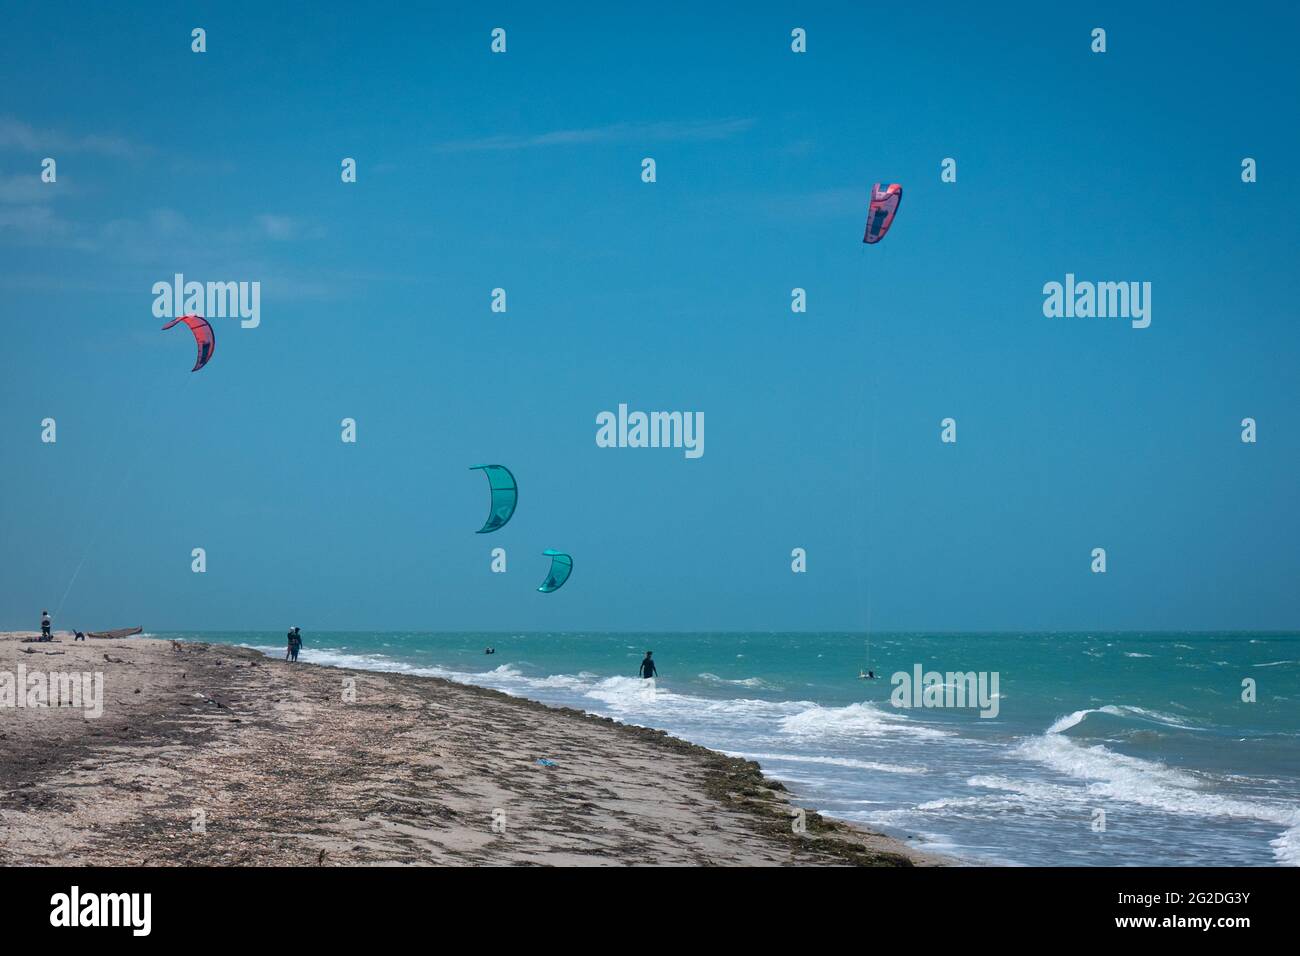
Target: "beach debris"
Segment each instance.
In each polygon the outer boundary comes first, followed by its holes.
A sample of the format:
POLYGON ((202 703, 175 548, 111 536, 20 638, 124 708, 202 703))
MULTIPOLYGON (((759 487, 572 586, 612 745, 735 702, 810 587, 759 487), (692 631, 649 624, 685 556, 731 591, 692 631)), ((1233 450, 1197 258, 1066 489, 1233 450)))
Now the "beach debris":
POLYGON ((867 244, 878 243, 890 229, 901 201, 902 189, 900 184, 891 184, 883 191, 879 182, 872 186, 868 217, 863 242, 867 244))
POLYGON ((211 358, 215 350, 215 334, 210 324, 202 317, 195 314, 187 314, 171 321, 162 327, 163 332, 183 322, 192 331, 198 349, 196 363, 192 371, 196 372, 205 366, 211 358))
POLYGON ((546 580, 536 589, 541 593, 551 593, 562 587, 571 575, 573 564, 571 555, 550 549, 547 549, 543 554, 552 558, 551 567, 546 580))
POLYGON ((480 534, 494 532, 505 526, 512 516, 517 504, 517 483, 511 471, 503 465, 490 464, 486 465, 471 466, 470 470, 482 470, 489 481, 491 495, 490 512, 483 527, 476 533, 480 534))
POLYGON ((538 764, 544 767, 554 767, 559 765, 557 763, 547 758, 539 758, 537 761, 538 764))

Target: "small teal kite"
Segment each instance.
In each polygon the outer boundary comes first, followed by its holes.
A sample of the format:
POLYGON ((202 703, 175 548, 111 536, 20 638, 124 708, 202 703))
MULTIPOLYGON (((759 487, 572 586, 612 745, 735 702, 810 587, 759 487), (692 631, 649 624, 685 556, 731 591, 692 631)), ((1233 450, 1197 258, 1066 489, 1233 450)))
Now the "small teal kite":
POLYGON ((564 585, 572 573, 573 561, 570 555, 547 548, 543 555, 551 557, 552 563, 546 581, 536 589, 540 592, 545 593, 554 592, 564 585))
POLYGON ((502 465, 492 464, 486 465, 472 466, 470 470, 483 470, 488 479, 491 492, 490 512, 484 525, 476 534, 489 533, 500 529, 506 525, 515 511, 518 496, 515 478, 508 468, 502 465))

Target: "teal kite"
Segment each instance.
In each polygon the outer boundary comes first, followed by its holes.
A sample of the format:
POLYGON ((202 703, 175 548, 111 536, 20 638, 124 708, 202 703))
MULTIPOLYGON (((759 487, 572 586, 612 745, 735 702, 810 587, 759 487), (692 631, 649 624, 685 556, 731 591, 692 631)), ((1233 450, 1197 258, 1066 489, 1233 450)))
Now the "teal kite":
POLYGON ((570 555, 547 548, 543 555, 551 557, 551 567, 545 582, 536 589, 540 592, 545 593, 554 592, 564 585, 572 573, 573 561, 570 555))
POLYGON ((489 482, 491 494, 490 512, 484 525, 477 533, 482 534, 499 530, 507 524, 515 510, 518 496, 516 479, 507 467, 501 465, 486 465, 472 466, 470 470, 483 470, 489 482))

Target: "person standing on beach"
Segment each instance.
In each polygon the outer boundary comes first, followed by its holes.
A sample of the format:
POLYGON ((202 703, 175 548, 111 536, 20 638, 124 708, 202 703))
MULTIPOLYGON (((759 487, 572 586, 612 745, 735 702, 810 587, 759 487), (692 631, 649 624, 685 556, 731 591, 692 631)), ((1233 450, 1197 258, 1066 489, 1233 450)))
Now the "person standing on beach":
POLYGON ((41 641, 48 641, 52 640, 51 628, 52 624, 50 616, 47 610, 43 610, 41 621, 41 641))
POLYGON ((640 665, 640 676, 644 679, 649 679, 657 677, 657 669, 652 657, 652 651, 647 651, 645 657, 640 665))
POLYGON ((298 658, 298 654, 302 644, 302 640, 299 627, 295 626, 288 631, 287 640, 286 660, 296 662, 298 658))

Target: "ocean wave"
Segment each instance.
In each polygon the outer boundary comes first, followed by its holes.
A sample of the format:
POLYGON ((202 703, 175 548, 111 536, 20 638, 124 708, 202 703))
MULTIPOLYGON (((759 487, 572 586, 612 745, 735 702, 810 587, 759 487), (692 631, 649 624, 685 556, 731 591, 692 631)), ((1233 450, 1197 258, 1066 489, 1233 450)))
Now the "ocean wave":
POLYGON ((601 679, 584 687, 582 693, 585 698, 603 704, 605 709, 615 714, 640 715, 671 719, 721 721, 731 724, 749 725, 791 714, 813 705, 810 701, 787 702, 772 702, 751 698, 707 698, 674 692, 662 679, 647 681, 640 678, 618 676, 601 679))
POLYGON ((1275 839, 1269 842, 1274 849, 1274 857, 1279 863, 1289 866, 1300 866, 1300 826, 1292 826, 1275 839))
POLYGON ((701 680, 709 683, 722 684, 755 688, 771 688, 772 686, 762 679, 757 677, 746 678, 742 679, 725 679, 711 673, 704 672, 697 675, 701 680))
POLYGON ((929 772, 924 768, 836 757, 724 751, 728 755, 756 761, 774 761, 832 766, 854 769, 872 770, 885 773, 900 774, 921 774, 929 772))
MULTIPOLYGON (((582 672, 575 676, 564 674, 551 675, 543 677, 524 678, 528 686, 539 688, 585 690, 597 676, 586 672, 582 672)), ((522 678, 523 674, 516 674, 522 678)))
MULTIPOLYGON (((310 650, 304 647, 300 655, 301 660, 328 666, 396 673, 409 673, 424 676, 435 676, 444 677, 452 673, 439 668, 426 668, 380 654, 350 654, 335 650, 314 648, 310 650)), ((270 657, 283 657, 286 649, 283 645, 273 646, 242 644, 238 646, 257 650, 270 657)))
MULTIPOLYGON (((1078 797, 1077 790, 1043 781, 1032 781, 991 774, 971 776, 966 782, 969 786, 1012 794, 1026 799, 1027 803, 1019 808, 1023 810, 1036 808, 1040 811, 1054 813, 1061 805, 1078 797)), ((969 798, 977 802, 985 798, 969 798)))
MULTIPOLYGON (((1224 795, 1213 791, 1214 780, 1166 766, 1161 763, 1116 753, 1099 744, 1086 747, 1057 732, 1023 740, 1014 750, 1017 755, 1043 765, 1065 777, 1081 781, 1087 798, 1116 800, 1175 815, 1211 818, 1234 818, 1255 821, 1284 827, 1284 833, 1272 843, 1277 862, 1290 862, 1299 844, 1293 831, 1300 826, 1300 808, 1292 803, 1267 801, 1224 795)), ((1013 783, 1022 788, 1034 785, 1013 783)))
POLYGON ((1178 729, 1200 731, 1204 729, 1176 716, 1131 705, 1105 705, 1098 708, 1081 709, 1057 719, 1046 731, 1046 735, 1055 735, 1079 725, 1089 714, 1100 713, 1123 718, 1135 718, 1178 729))
POLYGON ((871 703, 865 702, 839 707, 824 707, 816 704, 798 713, 783 717, 779 723, 780 732, 795 736, 812 737, 832 735, 844 735, 878 737, 901 735, 920 737, 949 737, 954 735, 949 732, 921 724, 903 715, 884 711, 871 703))

